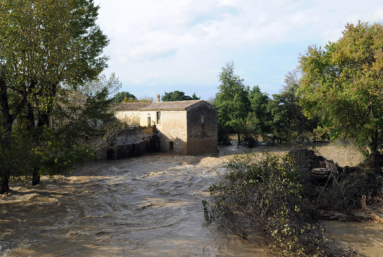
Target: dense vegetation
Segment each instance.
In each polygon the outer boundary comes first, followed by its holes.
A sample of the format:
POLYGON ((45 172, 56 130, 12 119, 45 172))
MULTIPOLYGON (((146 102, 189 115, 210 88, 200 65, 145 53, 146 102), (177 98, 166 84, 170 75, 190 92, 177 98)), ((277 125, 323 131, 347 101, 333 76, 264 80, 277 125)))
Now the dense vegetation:
POLYGON ((97 120, 104 120, 113 116, 109 111, 111 87, 118 88, 119 84, 114 76, 109 80, 114 86, 102 84, 104 77, 98 75, 106 66, 107 57, 101 55, 104 47, 108 44, 108 40, 97 25, 98 7, 94 5, 93 0, 66 0, 62 1, 42 0, 3 0, 0 6, 0 38, 1 42, 0 55, 0 194, 9 190, 9 180, 18 176, 32 176, 32 184, 39 184, 41 174, 55 174, 68 170, 77 162, 92 158, 94 152, 84 142, 81 137, 97 132, 97 120))
POLYGON ((383 166, 382 157, 379 151, 383 145, 383 54, 383 27, 380 23, 371 25, 360 22, 356 25, 348 24, 343 32, 343 37, 336 42, 331 42, 322 49, 315 46, 309 47, 307 53, 301 57, 300 64, 304 75, 298 92, 301 105, 308 117, 321 116, 321 133, 329 133, 332 139, 350 139, 357 143, 361 149, 366 146, 370 149, 365 154, 371 154, 372 161, 377 171, 383 166))
MULTIPOLYGON (((352 256, 354 252, 334 247, 325 236, 324 228, 320 222, 318 210, 335 210, 347 213, 347 218, 353 220, 351 209, 367 210, 376 221, 383 222, 382 218, 377 216, 366 206, 366 202, 383 202, 382 193, 383 178, 382 174, 383 158, 381 151, 383 147, 383 76, 383 26, 379 24, 360 23, 356 25, 348 24, 343 32, 343 37, 336 42, 331 42, 323 49, 312 45, 300 60, 301 79, 295 71, 288 74, 282 91, 271 98, 256 86, 251 89, 243 85, 243 80, 234 74, 234 65, 230 63, 223 67, 219 77, 221 84, 214 103, 219 109, 219 140, 221 144, 230 143, 226 133, 235 131, 238 135, 238 141, 253 147, 257 142, 258 135, 262 136, 264 141, 282 143, 291 141, 292 145, 298 147, 282 158, 270 155, 258 156, 253 153, 235 157, 227 166, 229 170, 225 177, 210 187, 211 199, 202 201, 206 220, 217 222, 220 228, 244 238, 255 232, 263 234, 270 245, 270 249, 284 256, 352 256), (325 181, 319 180, 309 171, 314 167, 323 167, 324 163, 317 163, 313 166, 314 159, 309 160, 307 153, 315 153, 306 149, 301 143, 308 132, 333 139, 346 139, 358 145, 367 158, 357 167, 343 167, 334 165, 325 181)), ((324 159, 317 156, 316 160, 324 159)))
POLYGON ((258 142, 258 136, 262 136, 263 140, 272 144, 289 142, 293 138, 299 138, 304 136, 306 132, 311 132, 318 126, 318 118, 315 116, 309 119, 305 116, 299 102, 299 98, 295 95, 299 86, 299 79, 294 79, 294 75, 290 74, 286 76, 286 84, 283 91, 279 94, 274 94, 271 99, 267 94, 262 92, 258 86, 255 86, 251 89, 243 84, 243 79, 234 74, 234 63, 228 63, 222 70, 219 77, 221 83, 214 104, 218 109, 219 125, 219 144, 230 144, 228 136, 229 131, 238 133, 238 143, 251 147, 254 147, 258 142))
POLYGON ((168 92, 170 93, 165 92, 165 93, 161 98, 161 99, 163 102, 170 101, 177 101, 194 100, 199 100, 200 98, 201 97, 197 97, 195 93, 192 96, 192 97, 185 95, 185 93, 181 91, 175 91, 173 92, 168 92))
POLYGON ((133 101, 137 100, 136 96, 126 91, 121 91, 123 92, 119 92, 114 96, 112 104, 118 104, 122 102, 126 102, 124 103, 131 102, 135 102, 133 101))
MULTIPOLYGON (((306 167, 310 165, 307 154, 311 151, 303 150, 295 150, 283 157, 279 157, 268 154, 245 154, 234 157, 226 167, 229 171, 225 177, 210 187, 211 199, 203 201, 205 220, 216 222, 221 230, 232 233, 242 238, 246 238, 253 234, 263 235, 271 250, 284 256, 352 256, 353 251, 335 247, 326 236, 323 224, 319 221, 320 216, 318 210, 336 210, 350 213, 351 209, 363 208, 367 196, 372 201, 382 201, 380 189, 383 181, 383 176, 358 168, 344 168, 337 166, 338 175, 333 174, 325 181, 320 182, 308 174, 306 167)), ((352 220, 352 214, 348 217, 352 220)))

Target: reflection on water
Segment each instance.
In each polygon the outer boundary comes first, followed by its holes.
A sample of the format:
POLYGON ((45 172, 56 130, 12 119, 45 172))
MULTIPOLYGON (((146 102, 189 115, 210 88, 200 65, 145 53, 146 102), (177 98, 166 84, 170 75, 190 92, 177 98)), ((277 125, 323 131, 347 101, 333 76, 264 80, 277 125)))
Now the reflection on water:
MULTIPOLYGON (((101 161, 87 164, 78 168, 71 176, 57 176, 52 179, 43 178, 40 186, 13 187, 10 194, 0 199, 0 252, 6 256, 178 256, 182 255, 213 256, 266 256, 264 243, 261 238, 252 238, 248 241, 243 241, 217 233, 215 225, 204 221, 201 201, 208 196, 208 187, 227 171, 222 165, 236 153, 241 153, 247 149, 234 145, 220 148, 218 156, 179 156, 164 154, 154 154, 118 161, 101 161)), ((261 146, 252 151, 270 151, 280 154, 286 152, 287 148, 261 146)))

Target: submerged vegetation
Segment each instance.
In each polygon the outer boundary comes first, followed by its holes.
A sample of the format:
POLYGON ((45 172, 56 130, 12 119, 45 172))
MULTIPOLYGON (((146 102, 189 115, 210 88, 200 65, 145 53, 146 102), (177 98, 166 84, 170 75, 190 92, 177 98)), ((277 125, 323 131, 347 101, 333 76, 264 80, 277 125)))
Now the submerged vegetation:
POLYGON ((270 250, 284 256, 351 256, 353 251, 336 247, 326 235, 324 226, 319 219, 319 210, 339 210, 347 212, 354 208, 362 208, 362 198, 367 196, 371 199, 380 197, 383 179, 374 173, 358 168, 338 168, 341 172, 339 177, 329 176, 330 183, 319 182, 312 177, 307 170, 307 159, 303 151, 292 151, 284 157, 279 157, 266 153, 262 155, 249 153, 235 156, 226 167, 230 170, 221 181, 209 187, 211 198, 203 201, 205 220, 216 222, 221 230, 246 238, 253 233, 263 235, 269 243, 270 250))

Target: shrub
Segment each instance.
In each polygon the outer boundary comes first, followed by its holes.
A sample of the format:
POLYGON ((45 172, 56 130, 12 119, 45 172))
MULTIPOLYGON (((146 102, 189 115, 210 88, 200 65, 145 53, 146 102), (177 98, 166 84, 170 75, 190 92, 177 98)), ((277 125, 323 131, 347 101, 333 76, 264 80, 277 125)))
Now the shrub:
POLYGON ((304 196, 307 188, 301 184, 301 172, 294 164, 294 159, 285 158, 284 164, 280 158, 269 154, 260 155, 247 153, 248 154, 235 156, 227 166, 230 170, 222 180, 217 185, 213 185, 209 188, 211 193, 210 206, 208 201, 203 201, 205 218, 209 221, 215 221, 223 231, 230 232, 243 238, 254 232, 263 234, 269 243, 270 249, 284 256, 330 256, 334 254, 339 257, 347 253, 341 249, 335 249, 331 247, 324 233, 324 227, 318 220, 318 216, 310 199, 304 196), (290 162, 290 166, 285 164, 290 162))

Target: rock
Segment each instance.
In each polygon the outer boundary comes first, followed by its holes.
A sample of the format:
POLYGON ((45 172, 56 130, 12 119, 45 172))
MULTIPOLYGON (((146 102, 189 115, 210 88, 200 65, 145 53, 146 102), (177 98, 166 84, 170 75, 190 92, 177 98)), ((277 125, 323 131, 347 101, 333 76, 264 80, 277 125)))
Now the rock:
POLYGON ((329 171, 325 168, 313 168, 311 172, 313 173, 311 174, 322 175, 328 175, 329 173, 329 171))
POLYGON ((347 221, 347 215, 343 214, 344 213, 332 212, 320 211, 320 215, 322 219, 331 220, 333 220, 343 222, 347 221))

